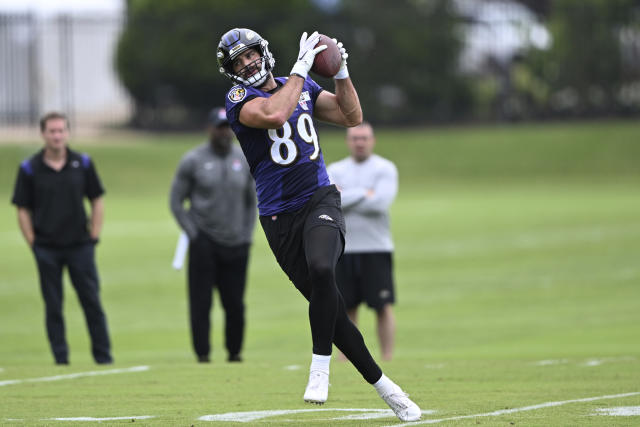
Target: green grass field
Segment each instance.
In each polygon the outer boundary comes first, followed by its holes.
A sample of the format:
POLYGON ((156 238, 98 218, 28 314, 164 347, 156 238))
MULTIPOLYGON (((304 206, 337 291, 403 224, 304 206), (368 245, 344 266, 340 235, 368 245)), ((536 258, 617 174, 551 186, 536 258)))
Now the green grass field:
MULTIPOLYGON (((395 360, 381 364, 385 373, 404 387, 425 412, 422 421, 447 425, 620 426, 640 425, 640 122, 586 123, 378 131, 378 152, 398 163, 401 189, 391 214, 396 246, 397 340, 395 360), (617 409, 623 416, 605 415, 617 409)), ((222 340, 219 300, 214 309, 213 362, 209 365, 196 364, 192 355, 188 333, 184 272, 170 269, 178 230, 168 210, 168 188, 180 155, 200 141, 201 135, 147 136, 76 142, 72 145, 93 155, 107 190, 105 226, 98 253, 103 299, 112 336, 115 364, 107 367, 93 365, 84 320, 71 284, 65 283, 67 333, 71 351, 71 366, 55 367, 47 345, 35 263, 19 232, 14 209, 9 203, 18 162, 39 148, 39 142, 0 145, 0 195, 4 201, 0 213, 0 425, 73 425, 100 424, 237 425, 241 419, 253 425, 397 425, 398 419, 383 410, 386 406, 348 363, 333 361, 329 402, 320 408, 303 403, 311 345, 305 302, 277 267, 260 229, 256 229, 247 295, 248 321, 243 364, 226 364, 222 340), (270 411, 252 418, 220 414, 270 411), (104 375, 68 376, 96 372, 104 375)), ((328 163, 346 155, 340 131, 321 129, 321 143, 328 163)), ((359 322, 367 343, 377 358, 378 349, 372 312, 362 309, 359 322)))

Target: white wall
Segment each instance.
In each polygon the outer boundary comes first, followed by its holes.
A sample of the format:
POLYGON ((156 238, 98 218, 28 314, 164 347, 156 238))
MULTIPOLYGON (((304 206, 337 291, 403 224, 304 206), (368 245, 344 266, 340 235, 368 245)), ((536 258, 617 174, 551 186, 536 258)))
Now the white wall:
POLYGON ((33 11, 22 11, 19 18, 0 8, 0 66, 2 73, 0 77, 0 125, 21 126, 32 124, 35 118, 50 110, 59 110, 68 114, 76 127, 122 123, 131 116, 132 101, 118 80, 114 65, 114 55, 120 33, 124 24, 123 10, 95 10, 49 13, 37 13, 33 11))

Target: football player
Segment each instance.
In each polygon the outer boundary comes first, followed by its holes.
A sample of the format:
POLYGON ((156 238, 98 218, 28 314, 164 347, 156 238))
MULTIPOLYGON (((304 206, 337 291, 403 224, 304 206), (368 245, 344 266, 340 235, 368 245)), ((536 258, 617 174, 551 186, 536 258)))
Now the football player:
POLYGON ((279 264, 296 287, 308 301, 313 350, 309 379, 303 400, 321 405, 327 400, 332 343, 336 345, 402 421, 412 421, 420 419, 421 411, 400 387, 384 375, 367 348, 359 331, 349 319, 335 280, 335 266, 343 251, 345 227, 340 205, 340 193, 329 181, 314 120, 351 128, 362 122, 362 112, 357 93, 349 76, 346 60, 348 56, 342 43, 338 43, 342 60, 340 68, 334 77, 335 93, 325 90, 308 76, 316 55, 327 47, 318 45, 319 33, 301 35, 297 59, 287 77, 274 77, 272 73, 275 61, 266 40, 250 29, 235 28, 222 35, 217 52, 219 71, 237 84, 228 91, 226 98, 227 117, 245 155, 256 183, 260 221, 268 242, 279 264))

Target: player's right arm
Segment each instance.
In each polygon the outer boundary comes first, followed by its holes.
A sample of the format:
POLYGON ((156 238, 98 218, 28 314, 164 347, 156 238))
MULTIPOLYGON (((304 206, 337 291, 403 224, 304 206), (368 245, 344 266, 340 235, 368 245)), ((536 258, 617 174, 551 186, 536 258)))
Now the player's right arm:
POLYGON ((240 111, 239 120, 243 125, 254 128, 269 129, 277 129, 283 126, 295 109, 298 103, 304 82, 304 79, 296 75, 292 75, 283 87, 273 95, 268 98, 257 97, 245 103, 240 111))
MULTIPOLYGON (((312 66, 317 53, 327 48, 326 44, 315 47, 319 39, 319 35, 317 31, 307 37, 306 31, 302 35, 300 41, 298 59, 290 72, 290 76, 284 86, 269 98, 257 97, 245 103, 240 111, 239 120, 243 125, 254 128, 275 129, 281 128, 293 113, 298 104, 304 82, 312 66)), ((239 64, 239 68, 245 64, 239 64)))
POLYGON ((31 215, 31 211, 27 208, 18 206, 17 213, 19 226, 24 237, 29 246, 32 247, 34 242, 35 236, 31 215))

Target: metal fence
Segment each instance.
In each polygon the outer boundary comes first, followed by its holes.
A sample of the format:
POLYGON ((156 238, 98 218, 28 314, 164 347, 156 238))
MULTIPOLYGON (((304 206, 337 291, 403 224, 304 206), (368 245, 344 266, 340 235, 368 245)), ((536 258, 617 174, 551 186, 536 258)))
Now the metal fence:
POLYGON ((69 115, 72 125, 81 126, 92 126, 119 123, 127 120, 131 111, 131 102, 118 80, 113 66, 113 56, 118 38, 125 20, 118 16, 82 16, 66 14, 49 17, 42 17, 29 13, 15 14, 0 14, 0 127, 5 128, 33 127, 40 115, 49 110, 61 110, 69 115))
MULTIPOLYGON (((44 16, 33 13, 7 14, 0 11, 0 135, 5 134, 7 129, 32 129, 45 111, 60 110, 68 114, 74 127, 93 127, 128 122, 133 110, 133 103, 120 83, 115 71, 113 58, 118 39, 125 22, 125 17, 120 15, 107 15, 103 16, 70 14, 44 16)), ((454 0, 460 19, 463 48, 459 58, 459 71, 479 83, 483 79, 488 83, 479 88, 487 91, 486 99, 475 102, 491 111, 475 113, 479 118, 496 116, 493 110, 505 111, 497 116, 503 118, 528 115, 519 112, 540 86, 513 61, 527 46, 545 50, 553 43, 546 23, 520 2, 504 0, 454 0), (532 87, 517 88, 518 81, 523 81, 532 87)), ((619 30, 624 80, 616 96, 628 111, 637 113, 640 109, 640 32, 635 25, 619 30)), ((569 88, 551 96, 551 104, 561 106, 550 112, 556 113, 577 98, 569 88)), ((393 99, 394 92, 384 94, 385 99, 393 99)), ((593 93, 598 96, 598 87, 594 87, 593 93)))

